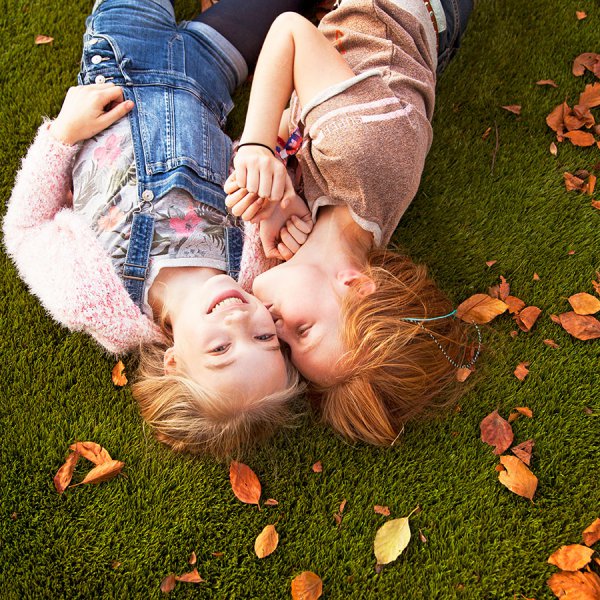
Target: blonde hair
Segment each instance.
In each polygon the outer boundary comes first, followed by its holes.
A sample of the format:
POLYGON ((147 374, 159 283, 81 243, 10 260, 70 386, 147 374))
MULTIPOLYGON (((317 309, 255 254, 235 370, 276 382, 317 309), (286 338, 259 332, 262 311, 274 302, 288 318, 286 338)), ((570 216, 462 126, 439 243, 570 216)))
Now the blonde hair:
POLYGON ((466 341, 465 324, 453 317, 421 324, 401 320, 406 317, 423 318, 444 315, 452 309, 450 302, 427 274, 426 266, 416 264, 407 256, 387 250, 374 250, 369 253, 363 272, 375 282, 375 292, 364 296, 357 287, 351 288, 342 303, 342 342, 347 350, 336 366, 344 377, 327 386, 313 386, 313 391, 320 396, 319 404, 323 420, 348 439, 378 445, 391 445, 403 430, 405 422, 430 407, 446 404, 456 395, 456 370, 437 344, 435 339, 455 363, 462 364, 469 347, 466 341))
POLYGON ((140 359, 136 380, 132 387, 132 392, 139 405, 142 416, 154 430, 157 439, 179 452, 208 453, 219 459, 238 457, 259 441, 266 439, 281 426, 291 423, 294 415, 291 400, 298 396, 303 390, 299 375, 287 357, 285 357, 288 377, 287 387, 265 397, 248 400, 241 407, 239 398, 215 395, 181 372, 166 375, 164 365, 165 350, 173 344, 169 330, 164 330, 165 340, 140 348, 140 359))

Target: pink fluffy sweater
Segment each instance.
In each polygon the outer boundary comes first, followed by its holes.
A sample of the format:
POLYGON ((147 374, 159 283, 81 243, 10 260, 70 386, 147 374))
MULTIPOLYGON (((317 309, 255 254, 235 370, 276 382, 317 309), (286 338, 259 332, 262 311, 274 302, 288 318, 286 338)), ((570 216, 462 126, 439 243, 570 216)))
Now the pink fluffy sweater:
MULTIPOLYGON (((9 203, 3 226, 5 248, 15 263, 21 277, 54 319, 71 330, 86 332, 111 353, 120 354, 136 349, 142 344, 158 340, 161 336, 160 329, 132 301, 115 271, 110 258, 85 220, 71 208, 71 179, 73 162, 80 145, 66 145, 56 140, 48 131, 49 123, 45 122, 39 129, 36 138, 23 161, 9 203)), ((274 264, 264 258, 256 226, 247 227, 241 266, 240 283, 249 291, 254 277, 274 264)))

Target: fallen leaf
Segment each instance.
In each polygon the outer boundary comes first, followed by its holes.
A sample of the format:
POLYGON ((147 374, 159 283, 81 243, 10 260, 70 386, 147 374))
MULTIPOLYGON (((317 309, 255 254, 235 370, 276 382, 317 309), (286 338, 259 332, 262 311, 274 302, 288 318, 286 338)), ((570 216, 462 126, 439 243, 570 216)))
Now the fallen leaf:
POLYGON ((586 192, 587 194, 591 196, 594 192, 597 179, 598 178, 594 175, 590 174, 587 181, 586 192))
POLYGON ((278 546, 279 536, 274 525, 267 525, 257 537, 255 541, 254 548, 256 554, 259 559, 261 559, 273 553, 278 546))
POLYGON ((310 571, 304 571, 294 578, 291 583, 291 591, 293 600, 317 600, 322 594, 322 581, 318 575, 310 571))
POLYGON ((586 12, 582 11, 576 11, 576 16, 578 20, 582 20, 586 18, 587 16, 586 12))
POLYGON ((460 382, 464 382, 474 371, 473 369, 465 367, 459 367, 456 372, 456 380, 460 382))
POLYGON ((532 500, 536 490, 538 481, 537 478, 520 459, 515 456, 503 455, 500 460, 506 470, 498 473, 499 481, 514 493, 532 500))
POLYGON ((112 380, 115 386, 121 387, 127 385, 128 381, 124 373, 125 366, 121 360, 119 360, 112 370, 112 380))
POLYGON ((374 512, 381 515, 386 516, 390 516, 390 511, 389 507, 381 505, 375 505, 374 508, 374 512))
POLYGON ((592 572, 568 572, 561 571, 552 575, 547 581, 548 585, 557 598, 561 598, 565 600, 598 600, 600 597, 600 577, 592 572))
POLYGON ((596 82, 597 83, 588 84, 580 95, 578 104, 584 106, 588 108, 592 108, 600 105, 600 83, 596 82))
POLYGON ((374 542, 374 551, 378 564, 384 565, 394 561, 407 546, 411 537, 409 522, 409 517, 389 520, 379 528, 376 534, 374 542))
POLYGON ((559 346, 554 340, 550 339, 544 339, 543 342, 546 345, 554 349, 558 349, 559 347, 559 346))
POLYGON ((558 85, 552 80, 549 79, 545 80, 540 80, 536 82, 537 85, 542 86, 547 85, 556 88, 558 88, 558 85))
POLYGON ((533 414, 531 409, 527 407, 515 407, 516 412, 517 411, 528 418, 532 418, 533 414))
POLYGON ((556 157, 558 153, 558 150, 555 142, 551 142, 550 145, 549 150, 552 155, 556 157))
POLYGON ((89 441, 84 442, 77 442, 69 446, 70 449, 75 451, 88 460, 97 465, 99 465, 112 460, 112 459, 107 450, 95 442, 89 441))
POLYGON ((122 563, 118 561, 112 561, 111 564, 111 568, 113 569, 117 569, 122 563))
POLYGON ((514 436, 511 426, 505 419, 500 416, 497 409, 484 418, 480 423, 481 439, 484 443, 494 446, 494 454, 501 455, 512 443, 514 436))
POLYGON ((475 294, 460 304, 457 308, 456 316, 466 322, 479 324, 488 323, 496 317, 506 311, 508 307, 502 300, 490 297, 486 294, 475 294))
POLYGON ((569 131, 564 134, 564 137, 570 140, 573 145, 580 147, 587 147, 591 146, 595 144, 595 138, 591 133, 578 130, 569 131))
POLYGON ((582 53, 574 59, 574 63, 572 69, 572 73, 576 76, 582 76, 586 69, 591 71, 595 73, 600 61, 600 55, 595 53, 582 53))
POLYGON ((119 474, 123 468, 125 463, 117 460, 111 460, 98 465, 89 471, 81 482, 75 485, 92 484, 98 484, 102 482, 110 480, 119 474))
POLYGON ((494 266, 492 265, 496 264, 497 260, 490 260, 485 262, 488 267, 494 266))
POLYGON ((499 299, 503 301, 507 300, 506 299, 510 294, 510 286, 506 279, 501 275, 500 278, 501 282, 499 285, 499 299))
POLYGON ((338 514, 340 513, 335 513, 333 516, 337 526, 340 527, 342 522, 342 515, 338 514))
POLYGON ((224 556, 224 552, 212 552, 211 554, 212 556, 220 558, 220 557, 224 556))
POLYGON ((200 583, 204 582, 204 581, 199 574, 197 567, 190 572, 177 576, 175 576, 175 580, 180 582, 191 583, 200 583))
POLYGON ((518 364, 514 372, 514 375, 522 382, 529 373, 528 367, 530 363, 527 361, 525 361, 518 364))
POLYGON ((35 39, 34 41, 36 45, 51 44, 54 40, 54 38, 49 36, 43 35, 36 35, 35 39))
POLYGON ((245 503, 258 505, 260 498, 262 489, 259 479, 250 467, 240 462, 232 461, 230 465, 230 481, 234 495, 241 501, 245 503))
POLYGON ((175 574, 170 574, 164 578, 160 585, 160 592, 167 594, 174 590, 176 583, 175 574))
POLYGON ((508 418, 508 422, 512 424, 515 421, 519 418, 520 415, 521 414, 515 411, 510 413, 508 418))
POLYGON ((505 105, 500 107, 514 114, 519 115, 521 114, 521 105, 505 105))
POLYGON ((79 453, 77 452, 70 453, 65 462, 59 469, 53 479, 56 491, 61 495, 69 485, 72 479, 75 467, 79 458, 79 453))
POLYGON ((565 117, 569 114, 571 110, 569 106, 565 101, 563 103, 555 107, 551 113, 546 118, 546 123, 551 129, 557 133, 558 141, 562 141, 565 128, 565 117))
POLYGON ((560 325, 572 336, 580 340, 590 340, 600 338, 600 321, 593 316, 585 315, 579 315, 574 312, 568 312, 558 315, 560 325))
POLYGON ((539 281, 540 280, 540 276, 535 272, 534 271, 533 278, 531 278, 535 281, 539 281))
POLYGON ((600 210, 600 201, 595 200, 591 202, 591 206, 596 209, 600 210))
POLYGON ((561 324, 559 316, 552 314, 551 313, 550 317, 553 322, 559 325, 561 324))
POLYGON ((539 317, 542 311, 538 307, 532 306, 528 306, 515 315, 514 318, 517 324, 522 331, 529 332, 539 317))
POLYGON ((549 557, 547 562, 556 566, 563 571, 577 571, 584 568, 591 560, 594 550, 586 546, 578 544, 563 545, 549 557))
POLYGON ((340 504, 339 509, 339 513, 341 514, 343 513, 347 503, 347 500, 345 499, 344 498, 340 504))
POLYGON ((277 500, 270 498, 264 502, 265 507, 266 506, 276 506, 280 503, 277 500))
POLYGON ((572 295, 568 299, 575 313, 579 315, 590 315, 600 311, 600 299, 587 293, 583 292, 572 295))
POLYGON ((196 554, 193 550, 188 560, 188 564, 192 565, 196 564, 197 560, 196 554))
POLYGON ((514 339, 518 336, 518 331, 514 330, 512 330, 509 335, 514 339))
POLYGON ((570 250, 566 253, 571 256, 575 254, 575 250, 570 250))
POLYGON ((321 461, 316 461, 312 466, 312 471, 316 473, 321 473, 322 471, 323 470, 321 461))
POLYGON ((504 302, 508 305, 508 311, 512 314, 518 313, 526 306, 524 301, 523 301, 517 297, 509 295, 505 298, 504 302))
POLYGON ((423 533, 421 529, 419 529, 419 536, 420 540, 423 544, 427 543, 427 539, 423 533))
POLYGON ((591 282, 596 294, 600 295, 600 272, 596 272, 597 282, 596 280, 592 280, 591 282))
POLYGON ((532 452, 534 444, 534 439, 530 439, 510 449, 520 460, 528 466, 530 465, 532 452))
POLYGON ((594 522, 583 531, 583 541, 587 546, 591 546, 597 542, 600 538, 600 518, 597 518, 594 522))
POLYGON ((494 470, 497 472, 505 471, 506 470, 502 464, 499 464, 495 466, 494 470))

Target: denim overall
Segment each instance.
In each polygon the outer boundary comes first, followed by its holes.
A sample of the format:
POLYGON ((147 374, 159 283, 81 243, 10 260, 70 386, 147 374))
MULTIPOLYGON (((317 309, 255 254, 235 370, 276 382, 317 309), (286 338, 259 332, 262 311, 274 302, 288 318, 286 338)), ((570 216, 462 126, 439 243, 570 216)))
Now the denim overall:
MULTIPOLYGON (((247 76, 247 67, 242 57, 232 45, 213 29, 201 23, 189 22, 176 23, 170 0, 99 0, 87 20, 81 66, 77 82, 81 85, 110 82, 122 87, 125 99, 134 101, 135 106, 128 116, 134 147, 140 205, 133 219, 128 251, 122 279, 133 301, 141 308, 154 228, 151 203, 176 187, 188 191, 195 200, 211 206, 227 216, 223 186, 227 176, 231 154, 231 140, 221 129, 232 106, 231 92, 247 76)), ((233 226, 225 228, 228 274, 237 280, 243 240, 241 227, 233 226)))

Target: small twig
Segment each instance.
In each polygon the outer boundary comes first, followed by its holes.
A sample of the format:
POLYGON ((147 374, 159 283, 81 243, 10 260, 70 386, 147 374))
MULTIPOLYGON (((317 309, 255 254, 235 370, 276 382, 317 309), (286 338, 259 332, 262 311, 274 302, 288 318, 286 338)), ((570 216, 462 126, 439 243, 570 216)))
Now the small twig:
POLYGON ((493 175, 496 159, 497 153, 499 149, 499 132, 497 123, 495 120, 494 124, 495 128, 495 147, 492 154, 491 173, 493 175))

